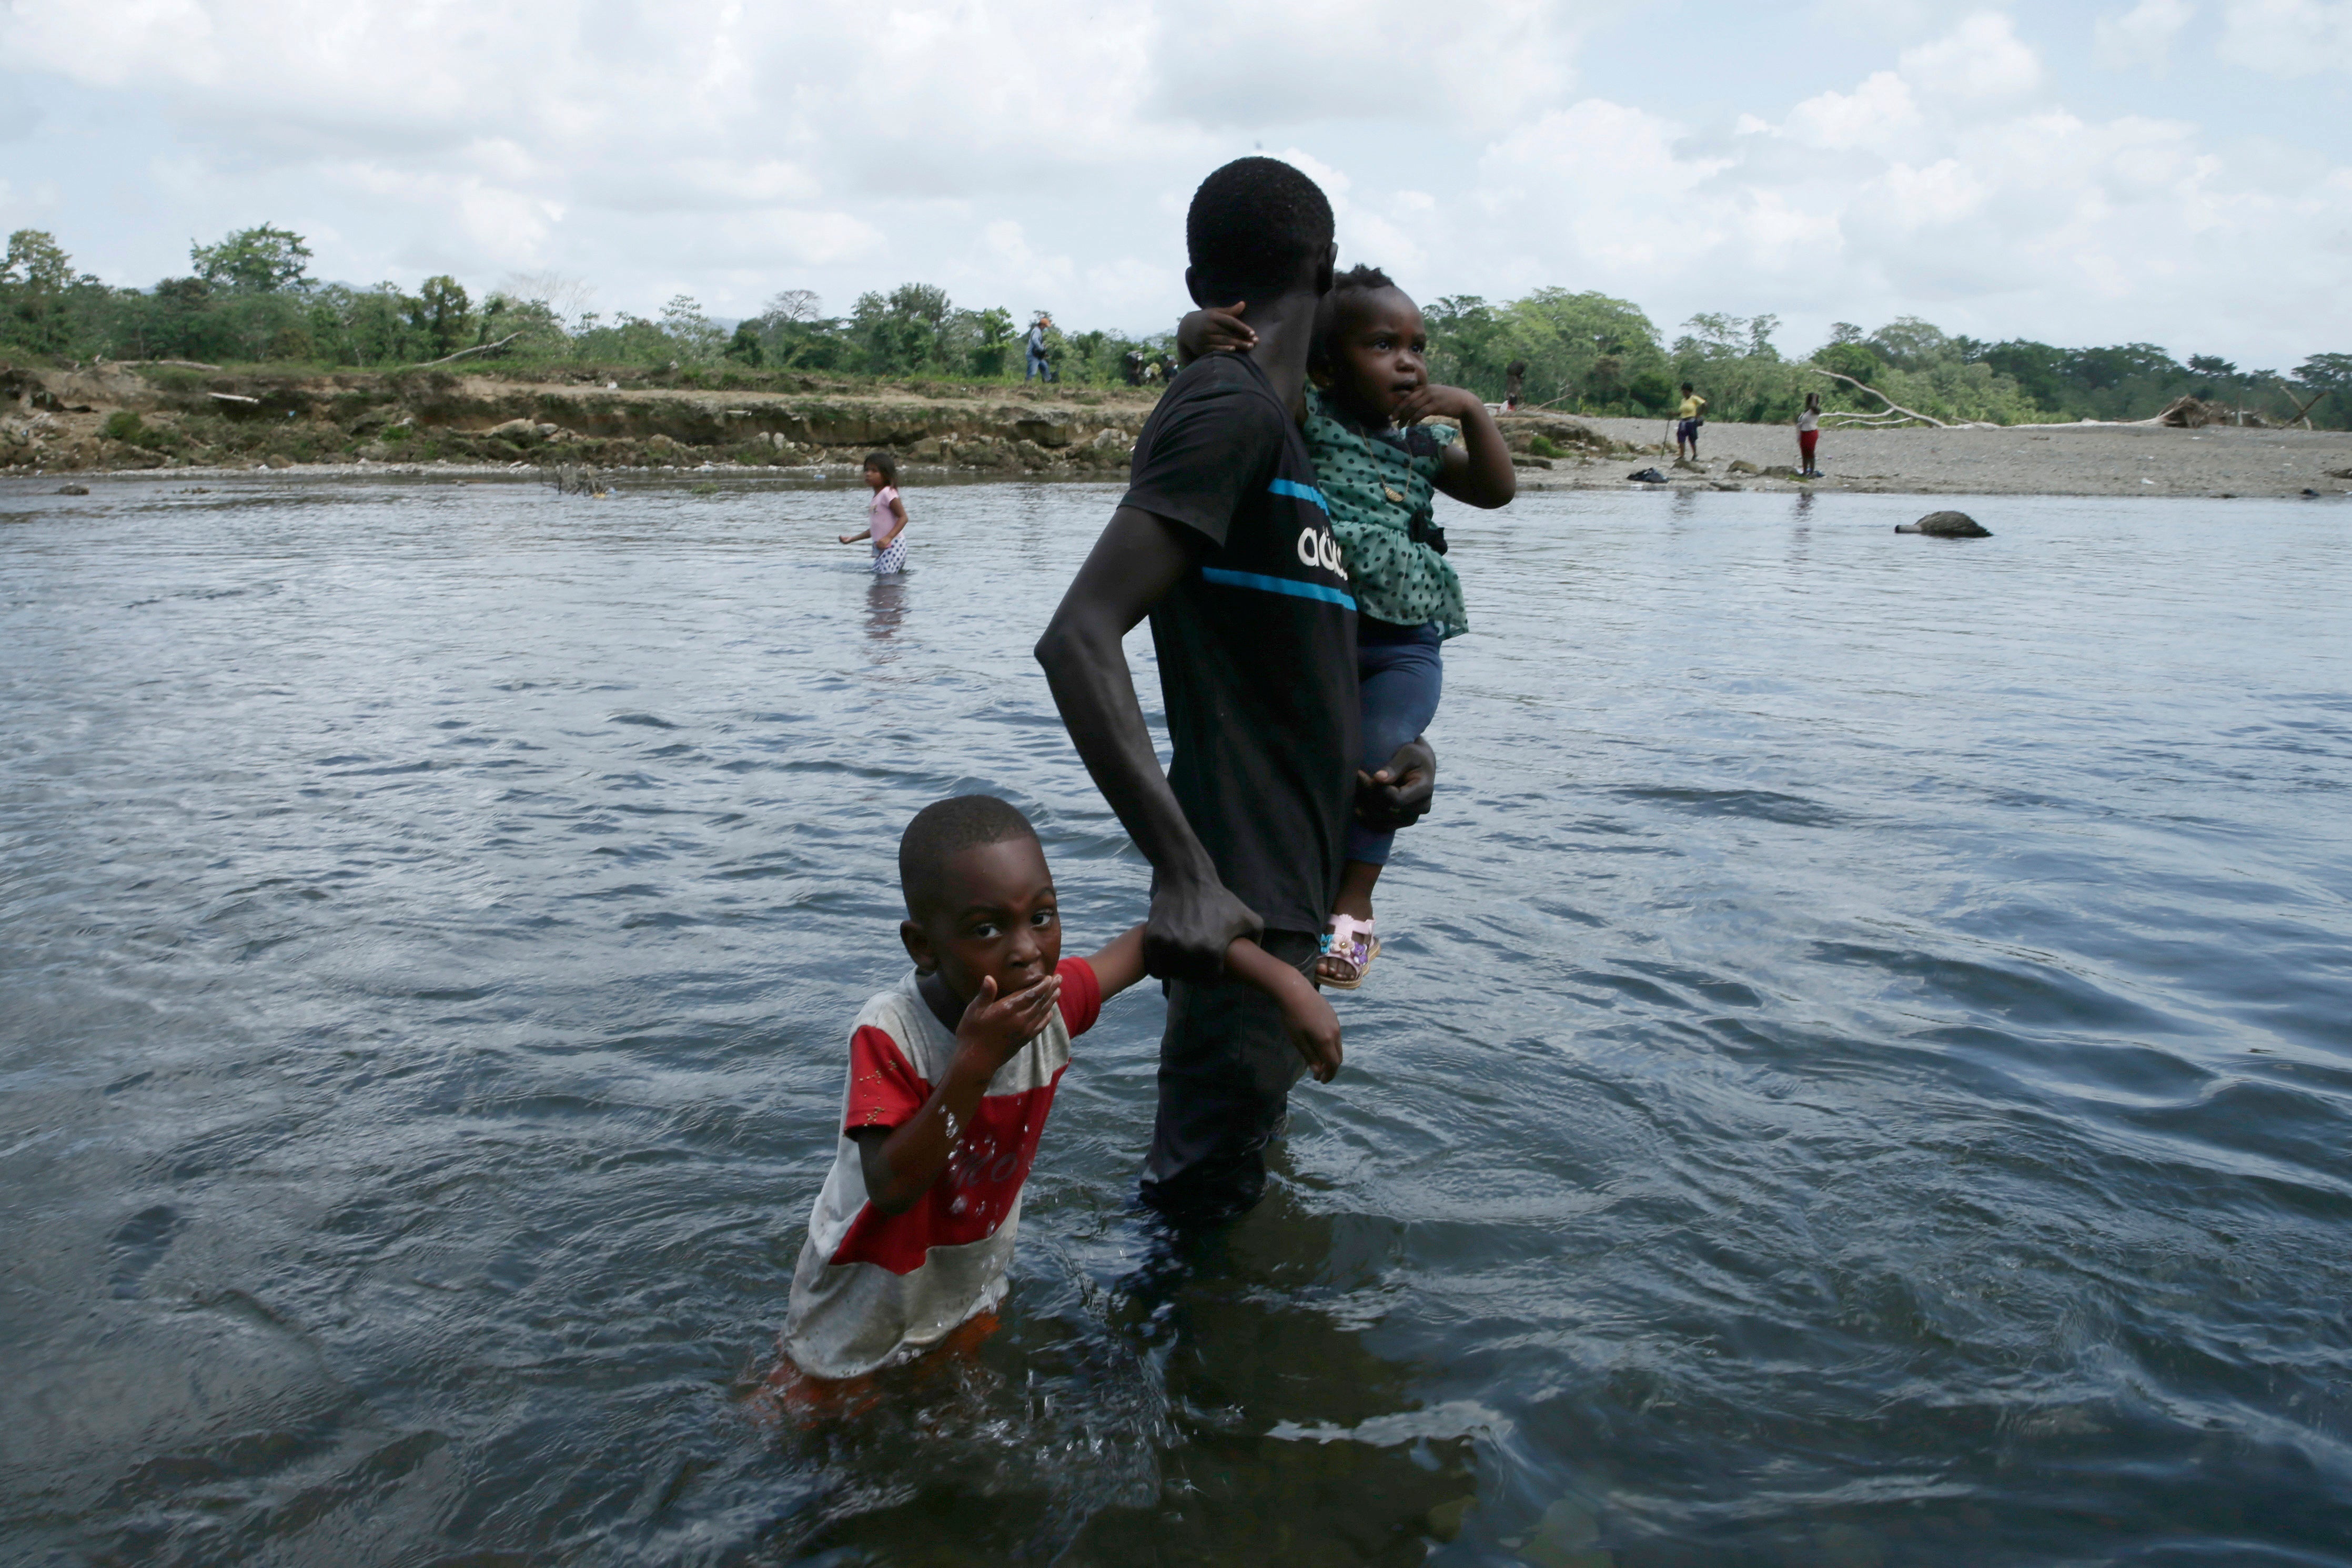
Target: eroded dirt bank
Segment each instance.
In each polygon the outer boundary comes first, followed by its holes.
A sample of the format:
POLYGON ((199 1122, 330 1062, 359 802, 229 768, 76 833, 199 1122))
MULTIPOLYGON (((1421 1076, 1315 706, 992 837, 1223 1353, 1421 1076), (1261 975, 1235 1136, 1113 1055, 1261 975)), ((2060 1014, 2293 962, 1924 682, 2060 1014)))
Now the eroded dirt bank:
MULTIPOLYGON (((1103 478, 1121 473, 1158 393, 1128 389, 987 386, 771 377, 760 390, 611 382, 582 376, 562 382, 431 371, 301 374, 152 364, 58 371, 0 367, 0 473, 334 465, 582 466, 605 471, 734 466, 759 468, 846 467, 873 448, 888 448, 912 467, 976 474, 1103 478)), ((1507 420, 1509 441, 1531 470, 1580 455, 1598 462, 1646 454, 1572 420, 1545 414, 1507 420)))
MULTIPOLYGON (((770 376, 760 389, 714 389, 641 378, 626 385, 581 375, 562 381, 437 371, 308 373, 226 371, 186 365, 108 365, 64 371, 0 366, 0 473, 18 475, 176 468, 200 470, 383 465, 404 468, 841 469, 877 446, 892 450, 915 472, 1108 479, 1120 476, 1157 393, 1127 389, 990 386, 770 376)), ((2352 487, 2352 433, 2220 428, 2189 431, 2144 426, 2021 426, 2004 429, 1825 431, 1819 488, 1935 494, 2340 495, 2352 487)), ((1616 487, 1652 469, 1671 487, 1793 489, 1794 435, 1786 427, 1708 424, 1696 467, 1674 464, 1662 422, 1517 414, 1503 421, 1527 487, 1616 487)))
POLYGON ((781 392, 541 382, 439 372, 303 374, 213 371, 185 366, 102 366, 77 371, 0 369, 0 470, 11 473, 333 464, 581 465, 614 469, 730 465, 781 467, 853 462, 866 450, 886 446, 911 461, 980 472, 1092 475, 1120 469, 1152 402, 1150 396, 1124 390, 832 382, 809 377, 781 392))

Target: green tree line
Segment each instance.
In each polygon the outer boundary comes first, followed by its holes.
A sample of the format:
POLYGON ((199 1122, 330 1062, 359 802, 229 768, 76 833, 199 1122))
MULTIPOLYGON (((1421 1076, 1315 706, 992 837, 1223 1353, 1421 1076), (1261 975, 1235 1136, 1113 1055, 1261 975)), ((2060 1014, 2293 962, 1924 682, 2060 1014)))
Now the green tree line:
MULTIPOLYGON (((111 287, 79 272, 52 234, 26 228, 11 235, 0 270, 0 350, 61 361, 161 360, 366 367, 421 364, 479 348, 520 363, 1001 381, 1023 375, 1022 327, 1006 308, 958 307, 940 287, 914 282, 858 297, 847 316, 828 316, 814 293, 782 290, 756 316, 722 329, 690 296, 675 297, 656 318, 565 311, 530 286, 491 290, 478 299, 453 276, 428 277, 413 293, 391 282, 362 287, 312 279, 305 237, 267 223, 190 249, 190 273, 142 288, 111 287)), ((1871 332, 1843 322, 1812 352, 1791 358, 1776 346, 1777 317, 1700 313, 1669 340, 1637 305, 1596 293, 1546 287, 1506 303, 1457 295, 1425 304, 1433 375, 1500 400, 1516 367, 1528 404, 1597 414, 1664 414, 1685 380, 1699 385, 1716 420, 1787 422, 1814 390, 1828 408, 1874 413, 1880 402, 1807 368, 1836 370, 1902 405, 1948 422, 2146 418, 2185 393, 2280 421, 2305 405, 2314 424, 2352 429, 2352 353, 2315 353, 2288 373, 2195 354, 2181 362, 2153 343, 2071 349, 2019 339, 1994 343, 1948 333, 1905 316, 1871 332)), ((1047 350, 1058 379, 1086 385, 1131 381, 1146 364, 1165 364, 1171 338, 1048 329, 1047 350)))
POLYGON ((1895 403, 1948 422, 2024 423, 2149 418, 2183 394, 2281 421, 2306 407, 2315 425, 2352 429, 2352 353, 2315 353, 2288 375, 2197 354, 2182 363, 2153 343, 2073 350, 2021 339, 1995 342, 1952 335, 1920 319, 1906 316, 1871 331, 1843 322, 1811 353, 1788 357, 1774 344, 1777 317, 1701 313, 1669 342, 1637 305, 1596 293, 1546 288, 1499 305, 1473 297, 1451 297, 1425 306, 1433 376, 1499 399, 1517 365, 1527 403, 1594 414, 1663 415, 1678 402, 1680 383, 1689 381, 1707 397, 1711 418, 1780 423, 1793 419, 1808 392, 1822 392, 1825 409, 1875 413, 1885 403, 1813 371, 1815 366, 1852 377, 1895 403))

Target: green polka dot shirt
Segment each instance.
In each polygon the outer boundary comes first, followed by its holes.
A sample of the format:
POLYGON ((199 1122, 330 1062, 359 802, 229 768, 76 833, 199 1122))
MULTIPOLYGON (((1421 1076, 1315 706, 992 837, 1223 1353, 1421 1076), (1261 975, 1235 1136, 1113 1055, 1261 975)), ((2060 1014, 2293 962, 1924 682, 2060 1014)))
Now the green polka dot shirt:
POLYGON ((1458 432, 1442 424, 1416 427, 1410 441, 1365 432, 1332 412, 1311 385, 1307 390, 1305 435, 1360 614, 1407 627, 1436 622, 1449 639, 1468 631, 1459 576, 1441 554, 1411 538, 1411 520, 1430 505, 1445 445, 1458 438, 1458 432))

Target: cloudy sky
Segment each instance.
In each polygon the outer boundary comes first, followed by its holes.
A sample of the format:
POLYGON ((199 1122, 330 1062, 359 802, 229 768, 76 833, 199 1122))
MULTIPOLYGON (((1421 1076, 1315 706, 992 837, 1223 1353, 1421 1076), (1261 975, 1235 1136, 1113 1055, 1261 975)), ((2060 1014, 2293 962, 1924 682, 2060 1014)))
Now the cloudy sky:
POLYGON ((972 0, 748 5, 740 0, 0 0, 0 229, 51 229, 85 269, 126 285, 186 271, 188 243, 268 220, 310 235, 318 276, 358 283, 452 272, 476 289, 548 272, 593 286, 594 308, 651 314, 679 291, 722 317, 751 313, 780 288, 810 287, 842 312, 860 290, 920 279, 966 303, 1053 308, 1065 325, 1160 329, 1182 308, 1182 208, 1202 173, 1259 148, 1313 172, 1335 199, 1344 258, 1384 264, 1415 294, 1508 297, 1547 284, 1633 298, 1669 332, 1696 310, 1779 314, 1784 348, 1811 348, 1832 322, 1920 314, 1953 331, 2081 343, 2144 340, 2266 367, 2352 346, 2352 0, 2067 0, 1982 8, 1907 0, 1493 0, 1457 8, 1412 0, 972 0))

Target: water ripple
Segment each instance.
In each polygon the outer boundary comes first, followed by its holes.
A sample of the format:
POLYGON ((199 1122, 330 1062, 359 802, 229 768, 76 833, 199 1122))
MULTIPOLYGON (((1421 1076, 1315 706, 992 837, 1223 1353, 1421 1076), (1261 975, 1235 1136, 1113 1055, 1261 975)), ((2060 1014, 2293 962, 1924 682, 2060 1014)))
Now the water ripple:
POLYGON ((1038 821, 1076 942, 1107 937, 1141 910, 1148 873, 1076 765, 1026 650, 1117 491, 996 485, 918 491, 915 574, 876 585, 829 541, 858 501, 828 489, 635 490, 591 508, 527 486, 298 483, 267 476, 192 502, 128 481, 78 507, 2 485, 0 904, 0 1174, 11 1195, 0 1324, 0 1537, 11 1560, 1618 1563, 2352 1563, 2341 1521, 2352 1487, 2352 543, 2313 507, 1988 499, 1998 537, 1966 549, 1889 549, 1899 499, 1546 496, 1496 516, 1448 515, 1478 632, 1449 646, 1441 803, 1381 883, 1387 955, 1345 1015, 1347 1074, 1298 1095, 1274 1197, 1222 1238, 1161 1237, 1129 1204, 1150 1122, 1158 1001, 1146 987, 1082 1041, 1028 1195, 1013 1294, 985 1343, 889 1373, 833 1411, 793 1415, 762 1395, 803 1220, 830 1156, 846 1019, 899 969, 895 837, 919 804, 960 789, 1003 791, 1038 821))

